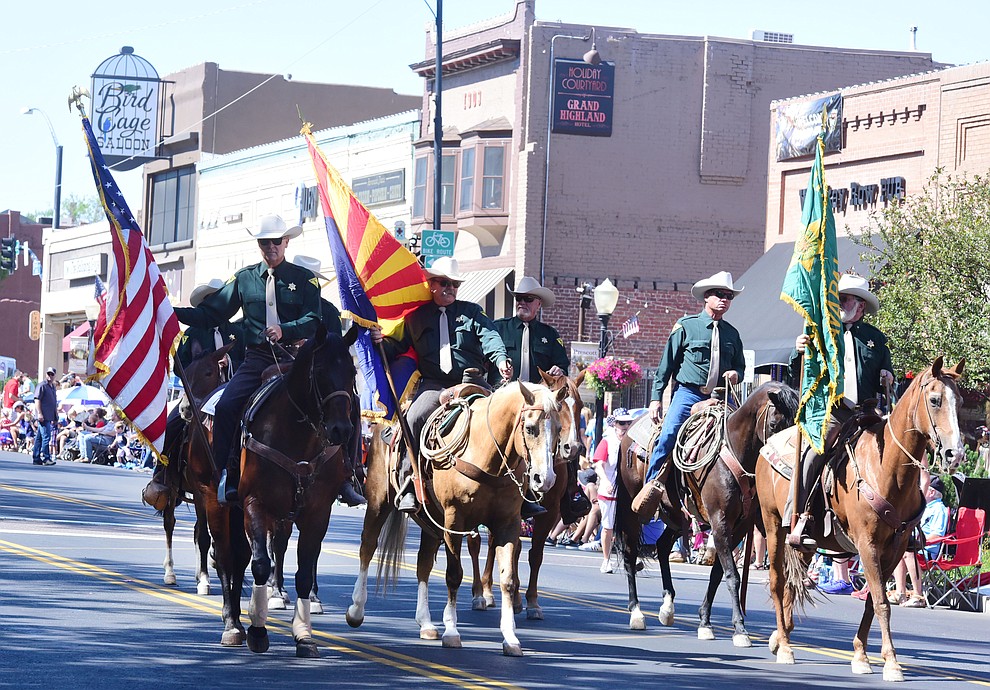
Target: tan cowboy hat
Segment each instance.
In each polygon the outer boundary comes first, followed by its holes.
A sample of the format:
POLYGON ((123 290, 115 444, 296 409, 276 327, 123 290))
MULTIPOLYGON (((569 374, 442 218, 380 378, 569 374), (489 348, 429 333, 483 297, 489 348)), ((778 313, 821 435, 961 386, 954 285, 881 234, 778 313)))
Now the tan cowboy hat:
POLYGON ((249 234, 256 239, 271 239, 286 238, 291 239, 296 237, 302 233, 302 227, 298 226, 288 227, 283 219, 277 215, 269 215, 262 218, 257 229, 253 230, 248 228, 249 234))
POLYGON ((425 269, 428 276, 436 278, 447 278, 453 281, 463 282, 467 277, 460 273, 459 266, 457 260, 450 257, 440 257, 435 260, 431 267, 425 269))
POLYGON ((838 283, 838 291, 840 295, 845 294, 849 294, 862 299, 866 302, 865 311, 868 314, 875 314, 879 309, 879 299, 869 290, 869 282, 864 278, 858 275, 846 273, 841 276, 838 283))
POLYGON ((734 289, 732 274, 729 272, 723 271, 713 275, 694 284, 691 291, 693 296, 699 300, 704 300, 705 293, 710 290, 723 288, 731 291, 736 295, 742 292, 744 288, 734 289))
POLYGON ((555 301, 555 294, 549 289, 541 286, 539 282, 533 277, 525 276, 518 281, 516 288, 512 293, 515 295, 531 295, 540 299, 545 308, 553 308, 555 301))
POLYGON ((221 289, 226 284, 222 280, 214 278, 205 284, 201 284, 195 287, 190 295, 189 300, 191 307, 197 307, 207 297, 221 289))
POLYGON ((291 263, 309 270, 319 278, 325 281, 329 281, 331 279, 321 273, 322 264, 320 260, 314 257, 302 255, 297 255, 292 258, 291 263))

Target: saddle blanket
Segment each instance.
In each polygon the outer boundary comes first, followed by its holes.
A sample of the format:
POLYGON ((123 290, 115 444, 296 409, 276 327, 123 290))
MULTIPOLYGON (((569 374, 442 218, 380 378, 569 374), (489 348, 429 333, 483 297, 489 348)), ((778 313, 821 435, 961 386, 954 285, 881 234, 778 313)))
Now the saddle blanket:
POLYGON ((207 401, 203 405, 201 409, 202 412, 211 416, 215 416, 216 406, 224 392, 225 388, 221 387, 213 393, 207 401))
MULTIPOLYGON (((793 473, 793 462, 796 448, 795 444, 796 428, 792 426, 771 436, 761 450, 761 454, 780 475, 789 481, 793 473)), ((803 450, 806 454, 809 448, 805 446, 803 450)))

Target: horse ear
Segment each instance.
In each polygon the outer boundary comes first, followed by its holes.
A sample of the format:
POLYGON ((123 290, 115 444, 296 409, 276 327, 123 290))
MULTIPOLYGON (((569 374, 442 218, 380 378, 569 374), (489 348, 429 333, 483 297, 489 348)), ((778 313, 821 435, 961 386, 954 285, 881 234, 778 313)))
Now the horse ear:
POLYGON ((551 376, 541 368, 538 368, 539 375, 543 383, 548 386, 548 387, 552 385, 554 381, 554 377, 551 376))
POLYGON ((556 393, 555 397, 558 404, 564 401, 568 396, 570 392, 568 386, 562 386, 556 393))
POLYGON ((943 356, 940 355, 934 362, 931 368, 932 376, 936 378, 940 377, 942 375, 943 361, 943 356))
POLYGON ((214 352, 212 356, 218 361, 228 354, 229 351, 234 348, 235 344, 234 342, 230 342, 214 352))
POLYGON ((782 401, 780 399, 779 392, 772 390, 767 392, 767 398, 771 401, 775 408, 779 409, 783 409, 782 401))
POLYGON ((965 356, 959 360, 959 361, 954 367, 947 372, 955 378, 961 378, 965 364, 965 356))
POLYGON ((204 349, 202 345, 197 341, 193 340, 191 344, 190 349, 191 360, 195 360, 202 356, 204 349))
POLYGON ((518 381, 519 388, 526 404, 530 406, 535 405, 535 396, 522 381, 518 381))
POLYGON ((575 385, 579 387, 583 383, 585 379, 586 373, 586 368, 580 370, 579 374, 577 376, 574 380, 575 385))
POLYGON ((359 327, 354 323, 344 336, 344 342, 346 347, 351 347, 356 341, 359 334, 359 327))

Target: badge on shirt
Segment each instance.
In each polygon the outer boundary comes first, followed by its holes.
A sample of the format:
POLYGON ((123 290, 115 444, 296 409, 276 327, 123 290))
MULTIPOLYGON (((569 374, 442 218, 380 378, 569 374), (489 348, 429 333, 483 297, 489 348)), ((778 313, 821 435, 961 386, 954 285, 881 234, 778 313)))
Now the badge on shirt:
POLYGON ((542 337, 541 340, 541 341, 543 344, 547 344, 548 343, 548 339, 546 337, 542 337))
POLYGON ((866 344, 869 348, 874 348, 874 342, 871 338, 871 340, 868 340, 866 344))
POLYGON ((290 282, 287 287, 290 291, 294 291, 297 289, 295 283, 290 282))

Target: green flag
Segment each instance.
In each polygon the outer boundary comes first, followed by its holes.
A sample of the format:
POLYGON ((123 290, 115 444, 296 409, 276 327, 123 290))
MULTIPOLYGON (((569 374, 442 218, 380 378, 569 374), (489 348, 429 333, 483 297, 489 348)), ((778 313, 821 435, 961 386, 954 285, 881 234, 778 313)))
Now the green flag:
POLYGON ((835 224, 824 175, 824 139, 819 135, 815 160, 803 205, 802 221, 804 230, 796 242, 794 253, 784 281, 780 298, 790 304, 805 319, 805 331, 812 339, 804 360, 801 398, 796 421, 809 444, 820 454, 824 449, 824 440, 830 420, 832 405, 842 396, 844 347, 839 309, 838 282, 839 278, 835 224))

